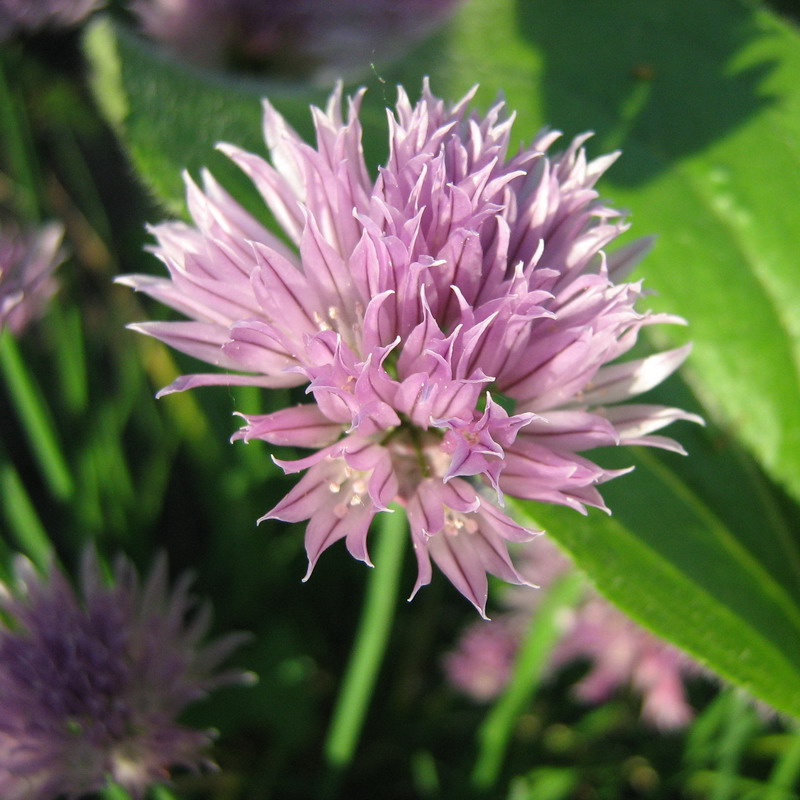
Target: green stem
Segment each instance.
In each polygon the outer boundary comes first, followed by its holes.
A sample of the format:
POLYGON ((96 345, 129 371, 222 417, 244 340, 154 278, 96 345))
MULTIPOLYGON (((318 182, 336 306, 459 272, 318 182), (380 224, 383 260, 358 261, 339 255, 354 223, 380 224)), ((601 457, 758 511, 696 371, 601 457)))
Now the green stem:
POLYGON ((405 511, 395 506, 392 513, 381 514, 373 571, 369 576, 365 601, 355 641, 339 694, 324 749, 326 761, 334 771, 341 773, 352 761, 385 651, 393 619, 402 564, 404 547, 407 537, 405 511))
POLYGON ((151 791, 154 800, 177 800, 178 796, 165 786, 156 786, 151 791))
POLYGON ((110 248, 113 244, 112 227, 105 206, 102 200, 93 174, 84 156, 71 125, 65 124, 59 130, 58 136, 54 137, 52 145, 57 152, 62 169, 68 172, 70 190, 74 195, 84 215, 105 245, 110 248))
POLYGON ((67 307, 56 301, 51 304, 47 314, 48 336, 54 350, 56 367, 58 374, 62 397, 70 412, 76 415, 86 411, 89 400, 89 393, 84 336, 80 308, 73 306, 67 307))
POLYGON ((777 761, 771 773, 762 800, 785 800, 793 796, 792 791, 798 784, 800 777, 800 730, 796 727, 785 750, 777 761))
POLYGON ((102 791, 101 795, 104 800, 132 800, 131 795, 121 786, 119 784, 109 782, 102 791))
POLYGON ((39 188, 41 184, 37 160, 33 151, 33 138, 24 105, 24 101, 19 92, 9 80, 8 74, 14 69, 14 64, 6 63, 7 59, 0 47, 0 118, 5 136, 7 156, 9 164, 13 165, 18 185, 19 210, 28 220, 37 221, 42 217, 39 200, 40 195, 39 188))
POLYGON ((518 654, 511 680, 504 693, 487 716, 479 731, 479 752, 472 776, 473 786, 482 791, 493 787, 500 773, 503 761, 518 718, 529 703, 538 685, 549 657, 561 634, 559 617, 563 609, 573 606, 578 600, 584 585, 583 576, 573 571, 559 579, 548 589, 537 610, 526 638, 518 654))
POLYGON ((4 453, 0 452, 0 503, 10 528, 13 532, 17 545, 35 565, 44 571, 50 562, 51 544, 34 506, 14 465, 3 457, 4 453))
POLYGON ((745 749, 757 725, 757 718, 745 700, 733 690, 729 690, 730 695, 727 718, 719 739, 718 752, 717 772, 710 796, 710 800, 732 800, 735 794, 739 766, 745 749))
POLYGON ((43 474, 53 493, 59 499, 67 499, 73 493, 73 483, 66 460, 62 452, 48 408, 38 387, 26 368, 16 343, 10 332, 6 330, 0 336, 0 371, 5 379, 10 396, 43 474))

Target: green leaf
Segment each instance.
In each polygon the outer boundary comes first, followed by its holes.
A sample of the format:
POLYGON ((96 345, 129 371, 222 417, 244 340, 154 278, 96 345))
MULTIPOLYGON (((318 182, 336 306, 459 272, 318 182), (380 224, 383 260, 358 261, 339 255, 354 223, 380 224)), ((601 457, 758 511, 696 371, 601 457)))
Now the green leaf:
MULTIPOLYGON (((693 453, 687 461, 643 452, 631 456, 639 469, 603 489, 615 516, 581 518, 566 509, 517 504, 519 509, 550 529, 609 598, 649 628, 677 643, 711 668, 783 711, 800 716, 800 565, 797 536, 783 519, 767 481, 727 437, 730 431, 795 498, 800 498, 800 291, 794 261, 800 242, 793 204, 800 191, 800 36, 768 13, 733 0, 572 0, 471 0, 461 6, 441 46, 423 48, 377 81, 404 80, 413 96, 421 75, 430 72, 436 94, 454 99, 480 80, 479 102, 488 105, 501 90, 518 114, 514 135, 529 141, 540 126, 551 123, 572 135, 588 128, 597 131, 594 155, 619 146, 626 152, 604 183, 603 193, 635 212, 635 235, 659 233, 659 243, 642 268, 654 308, 684 315, 690 328, 664 327, 659 344, 696 343, 686 376, 723 430, 714 436, 679 431, 693 453)), ((309 133, 308 103, 324 101, 324 93, 286 84, 231 80, 180 65, 129 33, 102 20, 90 28, 86 42, 100 104, 114 122, 138 172, 159 198, 175 209, 182 205, 181 169, 207 165, 223 180, 236 174, 211 148, 220 139, 263 153, 258 98, 265 93, 303 134, 309 133)), ((378 107, 387 100, 381 84, 365 107, 368 158, 373 165, 382 151, 378 107)))
MULTIPOLYGON (((641 271, 656 294, 650 305, 686 316, 690 328, 658 331, 663 344, 696 343, 687 375, 707 407, 746 444, 768 471, 796 497, 800 497, 800 282, 795 279, 795 254, 800 248, 800 230, 791 201, 800 191, 800 34, 767 13, 733 0, 675 0, 668 5, 652 0, 592 0, 564 4, 556 0, 472 0, 461 7, 442 46, 418 48, 402 65, 373 80, 366 107, 368 150, 381 153, 373 128, 383 128, 379 107, 390 101, 384 84, 404 80, 413 95, 422 74, 431 73, 437 93, 454 98, 481 81, 480 101, 486 104, 502 91, 518 114, 516 134, 528 140, 542 124, 558 125, 570 134, 591 128, 597 132, 596 154, 619 145, 625 152, 604 183, 605 193, 634 212, 636 234, 657 233, 660 241, 641 271)), ((310 133, 309 103, 324 103, 325 91, 302 84, 233 78, 183 65, 128 31, 101 19, 91 26, 85 39, 97 99, 117 128, 141 177, 172 210, 183 209, 182 168, 195 174, 204 164, 247 199, 253 189, 212 146, 223 139, 262 153, 259 98, 267 95, 303 134, 310 133)))
POLYGON ((735 519, 736 506, 728 511, 710 507, 699 493, 703 483, 682 477, 680 456, 658 456, 645 449, 610 453, 603 461, 614 467, 635 463, 636 471, 604 486, 603 493, 614 514, 607 518, 598 511, 584 518, 567 509, 513 501, 513 507, 528 521, 544 527, 575 559, 607 597, 638 622, 681 647, 705 665, 780 710, 800 716, 800 585, 796 542, 781 538, 779 513, 769 505, 768 495, 759 499, 751 476, 737 464, 745 455, 735 453, 735 445, 729 442, 714 454, 699 452, 697 463, 713 474, 715 467, 723 468, 729 494, 749 498, 751 509, 742 519, 735 519), (751 535, 750 514, 760 517, 761 542, 751 535), (764 555, 768 548, 775 548, 769 559, 764 555))
POLYGON ((684 375, 724 431, 715 436, 678 433, 693 454, 685 461, 637 454, 637 472, 603 487, 614 517, 577 520, 570 512, 548 507, 527 508, 575 557, 604 594, 640 622, 689 651, 702 662, 782 710, 800 715, 800 607, 797 533, 783 520, 766 481, 726 437, 734 434, 779 484, 800 498, 800 290, 796 262, 800 239, 794 200, 800 193, 800 35, 766 12, 732 0, 616 1, 474 0, 464 6, 452 26, 450 46, 431 71, 436 92, 454 98, 480 80, 479 101, 488 105, 501 90, 518 115, 515 132, 525 140, 546 123, 573 135, 588 128, 597 132, 593 155, 621 146, 624 155, 602 184, 602 193, 633 212, 635 235, 658 233, 659 242, 640 270, 655 294, 649 305, 686 316, 688 329, 661 326, 658 345, 675 345, 691 339, 696 346, 684 375))
POLYGON ((244 192, 253 190, 229 161, 213 149, 218 142, 227 141, 254 151, 264 152, 261 122, 261 98, 268 96, 303 134, 311 132, 309 103, 323 103, 327 93, 301 85, 230 78, 223 74, 193 68, 178 61, 156 46, 106 18, 98 18, 86 31, 84 46, 91 68, 93 91, 102 111, 115 128, 138 174, 158 199, 176 214, 183 210, 184 188, 180 172, 187 170, 196 177, 201 167, 208 167, 219 177, 244 192))
POLYGON ((774 478, 800 499, 800 281, 796 280, 800 237, 795 200, 800 191, 800 33, 766 12, 733 0, 672 0, 587 0, 565 3, 555 0, 475 0, 464 6, 453 25, 451 45, 432 69, 436 92, 455 97, 480 80, 480 99, 487 104, 502 90, 517 115, 516 134, 527 139, 544 123, 573 134, 589 129, 597 132, 594 155, 620 146, 624 154, 603 183, 603 193, 633 213, 635 235, 658 233, 658 244, 641 269, 647 287, 656 291, 651 307, 685 315, 689 328, 658 331, 663 344, 695 343, 686 375, 708 409, 744 442, 774 478))

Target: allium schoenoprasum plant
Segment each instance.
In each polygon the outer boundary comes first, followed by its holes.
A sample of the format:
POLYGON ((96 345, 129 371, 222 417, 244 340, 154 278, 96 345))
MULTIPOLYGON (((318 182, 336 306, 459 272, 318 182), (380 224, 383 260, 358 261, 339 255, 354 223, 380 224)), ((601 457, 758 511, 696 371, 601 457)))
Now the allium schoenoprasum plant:
POLYGON ((394 59, 443 23, 459 0, 406 0, 402 3, 385 0, 298 0, 291 3, 266 0, 195 0, 189 3, 170 0, 135 0, 132 6, 145 33, 189 62, 252 71, 267 71, 274 76, 309 78, 322 85, 328 85, 332 80, 364 71, 364 52, 380 53, 381 60, 394 59))
POLYGON ((57 30, 71 27, 80 23, 94 11, 104 4, 104 0, 0 0, 0 42, 15 35, 36 33, 45 30, 57 30))
POLYGON ((247 415, 237 438, 315 449, 306 459, 278 462, 288 474, 308 470, 294 489, 263 518, 307 522, 309 575, 322 551, 341 538, 354 558, 370 563, 366 537, 373 519, 397 502, 407 514, 418 565, 416 591, 431 580, 431 559, 484 616, 489 572, 511 583, 524 583, 505 550, 508 543, 530 541, 538 532, 524 528, 503 510, 505 495, 565 505, 585 513, 585 506, 606 507, 596 487, 622 472, 604 469, 579 453, 601 445, 640 444, 682 451, 676 442, 652 433, 678 419, 698 417, 668 406, 623 403, 655 386, 683 362, 689 347, 618 362, 634 345, 643 326, 683 322, 679 317, 637 310, 642 284, 623 279, 648 248, 644 240, 607 254, 604 248, 628 227, 623 216, 600 199, 593 185, 618 155, 588 159, 583 135, 552 156, 559 134, 546 129, 516 155, 508 154, 513 118, 498 103, 485 116, 470 110, 471 93, 451 107, 424 85, 421 100, 412 105, 402 88, 389 122, 390 156, 373 181, 361 151, 360 93, 347 100, 347 119, 342 118, 342 93, 336 89, 325 110, 313 109, 317 145, 306 144, 266 100, 264 126, 272 163, 229 144, 220 147, 252 180, 294 246, 290 248, 254 220, 207 172, 202 189, 187 177, 187 199, 194 224, 164 223, 153 228, 157 253, 171 277, 130 276, 120 280, 191 317, 191 322, 143 322, 132 327, 227 371, 179 378, 162 393, 209 385, 304 386, 313 401, 265 415, 247 415))
POLYGON ((49 800, 62 796, 76 798, 102 789, 110 778, 137 798, 143 797, 148 787, 168 780, 170 768, 207 769, 215 767, 207 753, 212 741, 212 733, 188 728, 176 719, 185 707, 221 685, 250 682, 251 676, 239 671, 219 671, 220 664, 243 642, 242 634, 231 634, 208 643, 203 641, 210 623, 210 608, 198 606, 189 593, 190 577, 185 575, 170 591, 165 558, 161 557, 143 582, 128 559, 118 558, 113 569, 113 585, 106 584, 95 554, 89 550, 84 556, 79 589, 74 589, 61 569, 52 563, 46 575, 40 575, 26 558, 16 560, 14 581, 0 584, 0 608, 5 616, 0 626, 0 793, 5 800, 49 800))
MULTIPOLYGON (((289 213, 310 177, 290 161, 333 169, 332 154, 318 151, 309 104, 322 107, 333 85, 316 55, 289 79, 292 52, 253 58, 231 46, 230 73, 216 62, 198 67, 145 36, 127 0, 109 0, 105 10, 68 29, 16 30, 0 47, 0 212, 32 231, 51 219, 63 225, 65 259, 55 274, 60 289, 18 334, 6 326, 0 338, 0 581, 12 587, 15 552, 24 552, 44 577, 54 547, 70 585, 81 589, 76 565, 86 545, 147 565, 164 549, 176 575, 193 569, 199 595, 213 597, 217 630, 253 630, 254 640, 233 657, 262 678, 253 688, 225 687, 181 712, 175 723, 193 731, 220 730, 210 751, 220 771, 173 770, 171 785, 151 788, 147 800, 331 800, 335 797, 440 800, 579 798, 786 800, 797 795, 800 743, 791 719, 770 717, 726 684, 730 681, 784 713, 800 716, 800 485, 797 255, 800 240, 793 197, 800 195, 796 108, 800 106, 800 43, 795 25, 758 4, 727 0, 675 0, 671 3, 468 0, 452 4, 444 24, 408 54, 389 26, 346 50, 359 84, 344 84, 342 98, 368 85, 357 112, 368 177, 354 226, 370 223, 366 244, 395 238, 417 258, 434 240, 442 210, 427 195, 452 199, 490 190, 547 124, 567 134, 522 168, 572 174, 564 157, 576 132, 588 131, 586 165, 620 149, 622 157, 578 192, 598 192, 591 204, 625 212, 588 228, 634 223, 603 245, 608 268, 635 236, 655 234, 657 243, 629 276, 608 273, 615 288, 644 279, 636 311, 679 315, 691 324, 646 324, 633 348, 597 370, 694 345, 681 369, 638 397, 601 408, 646 404, 687 410, 707 420, 706 428, 677 419, 666 432, 691 454, 634 446, 561 451, 599 471, 635 470, 595 487, 612 514, 515 496, 509 459, 491 455, 516 451, 545 425, 532 419, 507 446, 499 433, 501 411, 510 418, 575 410, 570 404, 531 410, 487 381, 471 409, 368 432, 368 422, 330 409, 353 402, 333 377, 285 387, 227 386, 153 397, 155 391, 198 369, 192 356, 124 328, 135 320, 199 320, 111 281, 129 272, 164 276, 162 264, 144 252, 147 220, 183 219, 190 254, 230 243, 187 212, 183 169, 200 185, 192 202, 229 220, 230 205, 203 184, 201 167, 282 243, 313 320, 290 331, 306 372, 322 366, 307 357, 306 337, 325 343, 313 310, 343 339, 343 364, 365 344, 368 298, 354 289, 346 311, 362 323, 352 334, 331 324, 320 271, 305 274, 307 257, 233 159, 213 149, 220 140, 255 154, 291 184, 289 213), (435 486, 444 493, 466 482, 489 505, 527 530, 547 530, 592 582, 547 575, 544 538, 508 545, 513 566, 540 590, 490 579, 485 623, 432 563, 431 585, 405 605, 417 574, 403 503, 420 460, 402 461, 403 447, 439 469, 435 486), (370 570, 347 555, 346 536, 320 560, 306 586, 303 532, 310 520, 254 522, 316 468, 284 475, 269 453, 286 462, 359 437, 386 451, 398 483, 396 512, 375 512, 369 537, 370 570), (399 120, 394 85, 407 87, 412 116, 423 75, 443 100, 442 182, 434 153, 411 155, 399 173, 388 160, 387 106, 397 135, 422 129, 399 120), (306 449, 257 439, 229 446, 237 410, 250 419, 296 405, 316 405, 338 438, 306 449), (684 708, 667 692, 668 713, 695 710, 685 729, 664 732, 642 723, 643 688, 668 688, 678 662, 660 660, 650 633, 640 635, 633 622, 655 632, 723 680, 681 672, 684 708), (467 624, 478 626, 469 669, 488 703, 478 704, 448 686, 441 662, 467 624), (456 140, 469 147, 465 175, 503 135, 505 110, 487 122, 499 94, 517 115, 482 189, 459 182, 456 140), (265 148, 260 120, 263 96, 307 144, 265 148), (478 434, 485 473, 447 477, 459 440, 478 434), (631 617, 631 623, 597 599, 562 668, 553 665, 570 643, 570 628, 595 590, 631 617), (506 640, 490 642, 493 621, 508 623, 508 603, 518 609, 506 640), (461 120, 451 119, 452 104, 480 83, 461 120), (403 225, 424 207, 417 239, 403 225), (380 179, 384 214, 372 198, 380 179), (489 409, 484 431, 457 422, 479 422, 489 409)), ((513 293, 477 294, 440 264, 421 261, 407 288, 375 303, 379 323, 392 307, 423 312, 421 288, 434 322, 423 345, 455 370, 478 323, 498 334, 513 293), (450 284, 456 285, 477 318, 469 320, 450 284)), ((382 361, 387 380, 372 387, 397 416, 412 341, 407 336, 382 361)), ((232 311, 227 294, 206 304, 231 319, 264 320, 265 310, 243 279, 244 307, 232 311)), ((519 202, 478 222, 481 248, 501 218, 520 221, 519 202)), ((510 179, 486 207, 521 198, 522 177, 510 179)), ((450 510, 437 537, 451 545, 453 523, 480 514, 450 510)), ((352 497, 359 468, 320 494, 352 497)), ((264 370, 225 365, 207 371, 265 377, 264 370)), ((334 144, 342 132, 324 110, 316 114, 334 144)), ((174 223, 167 223, 154 247, 180 264, 184 254, 158 241, 174 223)), ((125 791, 109 782, 101 800, 121 800, 125 791)), ((390 327, 377 329, 378 350, 390 346, 390 327)), ((535 271, 558 254, 547 243, 535 271)), ((551 318, 530 318, 531 330, 544 331, 551 318)), ((324 242, 340 214, 330 223, 317 220, 324 242)), ((12 4, 19 9, 56 7, 48 2, 12 4)), ((553 196, 573 198, 560 177, 553 196)), ((436 368, 419 361, 419 372, 435 380, 436 368)), ((215 274, 206 286, 215 291, 228 285, 215 274)), ((248 269, 263 272, 251 247, 248 269)), ((545 297, 544 311, 567 313, 545 297)))
POLYGON ((18 337, 27 325, 43 313, 58 285, 52 273, 63 260, 64 254, 62 247, 63 227, 57 223, 51 223, 38 230, 22 231, 14 225, 5 224, 0 231, 0 333, 6 326, 18 337))
MULTIPOLYGON (((685 682, 701 673, 700 667, 680 651, 639 626, 587 586, 575 606, 562 612, 559 621, 559 639, 549 658, 547 673, 551 676, 576 661, 587 661, 591 667, 572 688, 575 695, 582 702, 598 705, 606 702, 616 693, 628 688, 641 697, 641 716, 646 723, 662 730, 674 730, 686 727, 695 714, 688 701, 685 682)), ((546 592, 529 592, 510 587, 502 596, 502 611, 488 625, 480 621, 471 623, 461 635, 456 647, 445 656, 443 667, 449 682, 476 702, 487 702, 499 696, 511 680, 514 663, 527 631, 536 624, 537 607, 546 592)), ((517 565, 523 575, 534 576, 539 586, 545 590, 575 567, 548 538, 520 552, 517 565)))

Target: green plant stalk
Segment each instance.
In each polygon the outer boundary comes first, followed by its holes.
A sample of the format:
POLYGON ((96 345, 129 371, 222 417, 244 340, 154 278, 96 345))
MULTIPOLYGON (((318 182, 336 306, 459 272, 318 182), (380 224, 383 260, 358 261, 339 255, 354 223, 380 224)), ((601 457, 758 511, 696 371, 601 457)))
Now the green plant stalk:
POLYGON ((729 696, 725 693, 719 693, 697 717, 685 734, 684 760, 689 771, 698 771, 713 758, 719 733, 723 727, 728 714, 729 696))
POLYGON ((116 783, 108 783, 101 793, 103 800, 132 800, 131 796, 123 787, 116 783))
POLYGON ((718 750, 718 763, 716 775, 709 800, 731 800, 735 797, 739 765, 745 749, 752 736, 757 723, 754 713, 742 696, 732 690, 730 698, 727 719, 720 735, 718 750))
POLYGON ((89 402, 89 391, 83 327, 79 308, 74 306, 64 307, 56 301, 51 304, 47 315, 48 333, 54 349, 62 397, 70 412, 76 415, 85 412, 89 402))
POLYGON ((155 786, 151 792, 154 800, 177 800, 178 796, 165 786, 155 786))
MULTIPOLYGON (((56 150, 61 166, 71 176, 70 184, 82 211, 93 229, 108 248, 113 246, 112 226, 92 172, 77 141, 75 131, 67 123, 60 128, 59 135, 53 138, 52 145, 56 150)), ((111 252, 112 257, 116 254, 111 252)))
MULTIPOLYGON (((10 528, 13 532, 17 545, 35 565, 44 571, 49 563, 51 544, 32 502, 16 469, 10 461, 5 460, 0 463, 0 503, 10 528)), ((5 454, 0 453, 0 458, 5 454)))
POLYGON ((73 493, 73 482, 54 427, 49 410, 40 390, 26 368, 16 343, 10 332, 6 330, 0 336, 0 371, 5 379, 10 396, 44 477, 55 497, 65 500, 73 493))
POLYGON ((762 796, 762 800, 785 800, 792 796, 792 791, 797 785, 800 778, 800 729, 796 725, 788 745, 777 761, 769 777, 767 787, 762 796))
POLYGON ((543 598, 516 659, 513 675, 506 690, 487 716, 478 733, 478 756, 472 776, 473 785, 479 790, 489 790, 495 783, 500 773, 507 748, 517 721, 536 690, 550 654, 560 636, 559 616, 563 610, 572 606, 577 602, 584 586, 583 577, 577 572, 571 572, 554 583, 543 598))
POLYGON ((381 514, 374 560, 375 566, 369 576, 365 600, 354 645, 341 687, 324 747, 325 760, 333 770, 342 771, 352 761, 385 651, 393 620, 405 544, 407 537, 405 511, 393 505, 393 513, 381 514))
POLYGON ((0 117, 9 163, 13 165, 18 186, 19 210, 28 220, 35 222, 41 218, 40 197, 39 188, 41 184, 38 166, 32 145, 32 136, 24 106, 24 102, 19 92, 9 80, 9 74, 13 68, 0 47, 0 117))

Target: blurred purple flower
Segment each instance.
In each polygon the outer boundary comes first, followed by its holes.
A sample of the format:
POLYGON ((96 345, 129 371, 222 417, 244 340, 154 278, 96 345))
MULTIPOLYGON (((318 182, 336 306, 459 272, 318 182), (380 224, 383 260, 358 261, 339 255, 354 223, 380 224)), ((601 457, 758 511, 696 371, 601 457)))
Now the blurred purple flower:
POLYGON ((214 766, 202 755, 212 738, 210 733, 192 730, 176 722, 177 715, 189 704, 219 685, 241 682, 246 676, 236 672, 216 672, 218 665, 242 642, 242 634, 232 634, 205 645, 200 642, 208 629, 210 612, 207 606, 197 609, 188 591, 191 579, 185 576, 171 593, 168 589, 166 559, 160 558, 147 581, 140 586, 135 569, 125 558, 116 560, 113 586, 105 585, 93 553, 84 558, 79 594, 74 591, 64 574, 54 566, 43 579, 26 559, 17 560, 15 585, 0 584, 0 777, 0 796, 5 800, 48 800, 63 795, 71 798, 102 789, 109 777, 140 798, 149 785, 167 780, 169 767, 214 766))
POLYGON ((92 12, 104 4, 104 0, 0 0, 0 41, 18 32, 37 32, 43 29, 59 29, 71 27, 79 23, 92 12))
POLYGON ((620 688, 628 685, 642 697, 642 718, 657 728, 668 730, 686 726, 695 716, 684 691, 684 678, 701 673, 700 667, 680 651, 639 626, 602 598, 596 595, 588 598, 569 621, 566 633, 553 656, 553 668, 580 659, 587 659, 591 664, 590 670, 575 687, 576 695, 588 703, 602 703, 620 688))
POLYGON ((444 668, 448 679, 452 685, 478 702, 486 702, 498 696, 510 681, 515 657, 519 644, 519 633, 503 620, 492 620, 470 625, 461 637, 456 648, 447 654, 444 659, 444 668))
MULTIPOLYGON (((648 632, 587 587, 580 603, 561 618, 563 634, 550 659, 549 667, 552 672, 579 659, 590 662, 589 672, 575 685, 575 694, 585 702, 599 704, 609 699, 619 688, 628 687, 642 696, 642 718, 653 726, 665 730, 681 728, 690 723, 694 713, 686 698, 683 679, 702 673, 701 667, 676 648, 648 632)), ((462 635, 454 649, 446 655, 443 664, 448 682, 478 702, 491 701, 504 690, 510 679, 515 656, 523 637, 535 622, 540 593, 510 589, 504 597, 507 610, 491 621, 471 624, 462 635)), ((544 590, 574 566, 546 537, 542 537, 535 548, 528 548, 521 554, 520 573, 534 577, 544 590)))
POLYGON ((29 323, 41 314, 57 288, 57 284, 51 274, 65 257, 61 248, 63 229, 60 224, 50 223, 37 230, 22 233, 16 227, 6 226, 0 232, 0 333, 6 326, 16 335, 20 334, 29 323))
POLYGON ((315 453, 296 462, 278 461, 287 474, 309 470, 296 486, 264 519, 307 520, 306 547, 311 571, 321 552, 341 538, 353 556, 368 563, 367 532, 374 517, 396 501, 406 508, 419 566, 415 592, 431 580, 430 558, 484 615, 488 571, 511 583, 526 583, 509 560, 505 544, 535 537, 503 512, 503 494, 568 506, 585 513, 585 505, 606 509, 596 486, 626 471, 603 469, 576 452, 603 445, 642 444, 682 451, 678 443, 651 433, 677 419, 698 419, 680 410, 653 405, 616 405, 655 386, 681 364, 689 347, 609 366, 632 347, 642 326, 682 319, 634 310, 642 289, 639 283, 614 283, 648 248, 641 241, 606 256, 602 248, 628 227, 618 213, 599 201, 593 185, 617 154, 587 162, 580 137, 558 156, 544 154, 559 135, 546 130, 528 147, 506 161, 512 118, 501 117, 501 103, 482 116, 466 113, 472 93, 450 109, 425 85, 422 99, 413 107, 401 88, 395 117, 390 114, 390 156, 374 182, 368 175, 361 148, 360 95, 350 99, 347 123, 341 118, 339 89, 324 112, 314 108, 317 149, 303 142, 266 100, 265 133, 273 164, 231 145, 219 146, 252 180, 298 253, 255 221, 206 173, 202 190, 187 177, 188 205, 196 227, 174 222, 155 227, 156 251, 171 277, 129 276, 121 280, 187 315, 195 321, 141 323, 132 327, 227 371, 181 377, 163 393, 210 385, 305 386, 315 401, 265 415, 244 416, 245 425, 234 438, 314 449, 315 453))
POLYGON ((344 74, 363 73, 373 60, 384 64, 430 33, 441 23, 459 0, 294 0, 290 3, 283 0, 137 0, 133 6, 147 34, 165 44, 182 57, 199 64, 246 66, 264 69, 279 75, 313 76, 328 83, 344 74))

